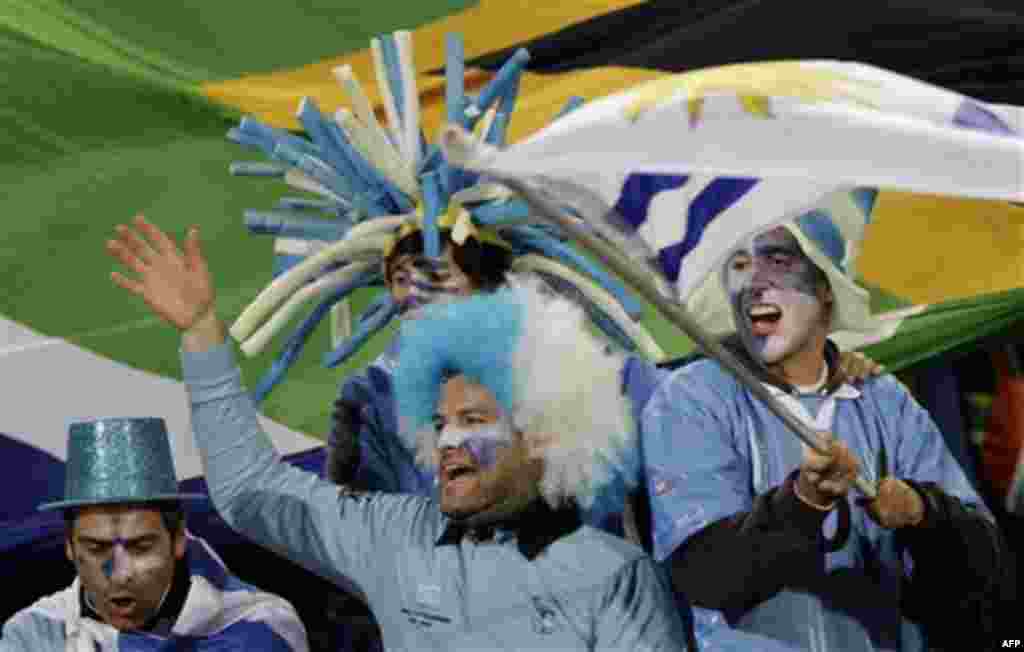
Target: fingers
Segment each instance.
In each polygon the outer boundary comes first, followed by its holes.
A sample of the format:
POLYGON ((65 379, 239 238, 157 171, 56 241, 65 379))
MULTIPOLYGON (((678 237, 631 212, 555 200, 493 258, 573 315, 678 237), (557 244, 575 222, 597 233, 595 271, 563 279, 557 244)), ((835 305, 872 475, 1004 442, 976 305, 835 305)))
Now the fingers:
POLYGON ((107 251, 120 262, 127 267, 137 273, 143 274, 147 268, 146 263, 142 260, 120 239, 108 240, 106 244, 107 251))
POLYGON ((156 257, 157 253, 149 243, 142 238, 132 229, 125 225, 118 225, 114 228, 117 234, 117 241, 121 243, 123 247, 129 251, 145 263, 149 263, 156 257))
POLYGON ((199 237, 199 230, 197 226, 192 226, 189 229, 184 242, 184 249, 186 264, 191 270, 207 272, 207 265, 201 249, 201 245, 199 237))
POLYGON ((163 254, 169 254, 180 255, 180 252, 175 242, 164 232, 160 228, 146 220, 144 216, 140 214, 133 220, 136 226, 148 239, 155 246, 156 250, 163 254))
POLYGON ((142 295, 144 291, 144 287, 142 283, 124 276, 117 272, 111 272, 111 280, 117 285, 136 295, 142 295))

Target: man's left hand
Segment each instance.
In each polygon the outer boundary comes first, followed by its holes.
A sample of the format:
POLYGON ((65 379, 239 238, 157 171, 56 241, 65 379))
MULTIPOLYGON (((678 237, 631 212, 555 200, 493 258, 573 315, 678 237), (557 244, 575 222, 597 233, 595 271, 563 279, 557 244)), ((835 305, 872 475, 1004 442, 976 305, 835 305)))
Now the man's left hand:
POLYGON ((925 513, 925 504, 923 499, 917 491, 908 484, 897 478, 891 477, 885 477, 879 482, 877 498, 873 500, 862 499, 858 501, 867 511, 871 517, 877 524, 886 529, 895 529, 919 525, 923 521, 925 513))

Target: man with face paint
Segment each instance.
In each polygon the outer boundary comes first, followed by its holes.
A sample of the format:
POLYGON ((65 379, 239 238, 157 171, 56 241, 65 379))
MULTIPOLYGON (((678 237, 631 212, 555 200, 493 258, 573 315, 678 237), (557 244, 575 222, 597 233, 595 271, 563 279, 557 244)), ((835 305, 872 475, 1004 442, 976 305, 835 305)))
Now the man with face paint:
POLYGON ((251 395, 244 387, 215 309, 213 286, 194 230, 185 241, 183 254, 161 230, 139 221, 153 248, 140 256, 119 255, 139 276, 137 280, 114 274, 115 282, 145 299, 156 315, 182 330, 182 360, 196 438, 213 504, 228 523, 242 534, 341 586, 353 582, 363 591, 382 628, 385 648, 396 650, 682 650, 687 648, 684 626, 666 583, 639 547, 580 523, 576 502, 591 506, 634 451, 631 414, 617 382, 623 360, 606 352, 603 343, 584 336, 582 310, 532 289, 508 290, 425 307, 422 317, 402 323, 402 347, 395 374, 397 410, 402 428, 418 434, 420 457, 439 466, 440 503, 427 497, 351 491, 283 462, 262 430, 251 395), (582 372, 571 381, 557 372, 571 365, 582 372))
POLYGON ((178 493, 166 430, 161 419, 107 419, 71 425, 65 500, 44 505, 40 509, 63 509, 66 525, 65 551, 76 570, 76 579, 68 589, 43 599, 12 617, 4 626, 0 647, 3 652, 115 652, 123 650, 173 652, 179 650, 259 649, 274 652, 305 652, 308 648, 305 631, 292 606, 280 598, 257 590, 232 577, 214 552, 203 541, 187 534, 182 501, 203 496, 178 493))
MULTIPOLYGON (((393 401, 393 369, 401 344, 397 338, 389 348, 364 370, 347 377, 342 383, 332 416, 325 476, 337 483, 361 490, 409 493, 428 495, 433 491, 434 478, 416 467, 411 455, 398 436, 393 401)), ((510 252, 495 238, 481 234, 469 237, 460 244, 453 241, 451 229, 441 229, 443 247, 441 259, 431 259, 424 254, 423 232, 409 227, 400 233, 384 262, 385 281, 394 300, 401 305, 403 319, 414 318, 423 306, 438 301, 448 301, 476 293, 493 291, 504 283, 511 259, 510 252)))
POLYGON ((698 315, 730 314, 735 332, 724 342, 785 406, 821 434, 828 452, 814 453, 715 361, 704 359, 678 370, 655 391, 643 414, 642 434, 652 512, 655 559, 666 563, 676 584, 687 588, 698 622, 709 627, 730 628, 801 650, 890 651, 975 648, 993 634, 993 618, 999 607, 1013 601, 1012 561, 993 519, 950 454, 932 420, 898 381, 884 374, 855 387, 839 370, 837 348, 827 337, 835 330, 862 330, 871 326, 866 293, 849 279, 852 247, 828 213, 821 211, 759 235, 739 246, 692 304, 698 315), (857 500, 850 487, 860 471, 873 478, 879 490, 876 501, 857 500))

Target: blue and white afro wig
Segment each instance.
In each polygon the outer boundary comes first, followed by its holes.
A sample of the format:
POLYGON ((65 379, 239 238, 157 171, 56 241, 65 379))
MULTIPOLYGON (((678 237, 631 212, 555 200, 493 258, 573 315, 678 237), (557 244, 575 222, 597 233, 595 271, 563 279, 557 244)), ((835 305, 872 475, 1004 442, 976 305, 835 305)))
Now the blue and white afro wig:
POLYGON ((589 333, 585 313, 578 305, 552 292, 538 279, 519 277, 499 292, 427 307, 422 317, 402 325, 402 346, 394 379, 400 430, 408 448, 417 450, 417 462, 428 467, 437 467, 437 437, 432 423, 444 381, 460 374, 490 390, 523 438, 529 452, 545 462, 540 493, 553 508, 574 499, 585 511, 594 508, 595 500, 607 500, 620 487, 632 484, 636 435, 628 398, 621 391, 622 354, 610 352, 605 343, 589 333))

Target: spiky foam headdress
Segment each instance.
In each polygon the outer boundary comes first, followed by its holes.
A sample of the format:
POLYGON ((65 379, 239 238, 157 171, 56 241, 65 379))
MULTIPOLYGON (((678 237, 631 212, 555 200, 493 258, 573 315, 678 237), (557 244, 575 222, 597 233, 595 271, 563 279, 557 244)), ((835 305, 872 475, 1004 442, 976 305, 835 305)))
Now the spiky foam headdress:
POLYGON ((452 375, 461 375, 489 389, 530 448, 541 450, 545 465, 540 492, 553 507, 572 499, 588 511, 619 503, 631 485, 636 461, 635 428, 628 399, 621 390, 622 354, 609 352, 602 342, 585 332, 585 314, 577 304, 558 295, 537 279, 513 279, 507 288, 461 301, 427 306, 422 317, 403 325, 401 350, 394 384, 401 433, 409 450, 415 447, 420 465, 435 467, 437 439, 433 419, 443 383, 452 375))
MULTIPOLYGON (((640 325, 641 305, 620 283, 566 244, 558 234, 530 222, 526 205, 501 186, 475 174, 449 166, 439 146, 427 144, 420 129, 419 104, 409 31, 372 39, 372 51, 388 125, 380 124, 369 99, 347 65, 334 70, 352 105, 326 118, 309 97, 302 100, 297 115, 307 134, 305 138, 244 118, 227 136, 235 142, 262 150, 272 162, 234 162, 232 174, 283 178, 287 184, 317 197, 282 198, 273 211, 246 211, 246 224, 252 233, 278 235, 275 277, 229 329, 247 356, 256 354, 312 299, 321 302, 290 337, 273 366, 254 391, 258 400, 264 398, 294 362, 313 329, 329 312, 339 323, 325 366, 340 365, 400 312, 387 293, 372 302, 352 329, 347 297, 357 289, 382 283, 382 261, 400 236, 421 228, 426 256, 441 255, 441 229, 450 229, 450 237, 458 246, 470 237, 508 247, 514 255, 512 271, 537 273, 563 292, 571 293, 585 305, 592 320, 619 345, 659 360, 663 352, 640 325)), ((474 98, 464 95, 463 43, 457 35, 450 35, 447 42, 446 106, 448 122, 461 125, 489 144, 504 146, 521 75, 529 56, 524 49, 516 52, 474 98)), ((562 112, 580 105, 575 97, 562 112)))

